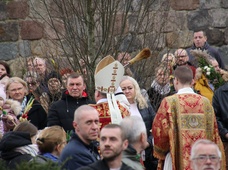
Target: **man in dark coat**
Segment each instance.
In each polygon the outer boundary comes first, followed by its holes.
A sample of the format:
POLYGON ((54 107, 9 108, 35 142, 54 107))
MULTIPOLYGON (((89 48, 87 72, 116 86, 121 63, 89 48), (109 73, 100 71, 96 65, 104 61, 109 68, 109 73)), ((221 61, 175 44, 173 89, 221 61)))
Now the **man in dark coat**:
POLYGON ((225 152, 226 160, 226 170, 228 167, 228 111, 227 113, 228 107, 228 83, 225 84, 217 89, 214 94, 213 98, 212 103, 216 117, 217 122, 218 126, 219 133, 222 140, 225 152))
POLYGON ((48 113, 48 118, 47 125, 49 126, 58 125, 64 128, 65 131, 68 132, 74 130, 72 123, 74 118, 74 113, 77 108, 82 105, 86 104, 90 104, 93 102, 87 97, 83 97, 83 91, 85 90, 86 86, 83 79, 82 75, 76 74, 78 73, 74 73, 67 77, 66 88, 68 89, 64 92, 62 97, 60 101, 55 102, 51 105, 49 110, 48 113))
POLYGON ((99 129, 99 117, 98 113, 96 109, 92 107, 87 105, 82 105, 84 106, 81 106, 75 111, 73 124, 75 131, 70 140, 63 150, 60 156, 60 160, 63 164, 63 169, 70 169, 75 170, 83 166, 96 162, 100 157, 98 153, 97 147, 98 143, 96 141, 98 137, 99 129))
POLYGON ((133 169, 122 162, 122 151, 126 149, 128 145, 128 141, 120 125, 114 124, 108 124, 101 129, 100 138, 100 151, 103 158, 103 160, 100 160, 96 162, 85 167, 80 168, 77 170, 108 170, 112 169, 125 170, 133 170, 133 169))
POLYGON ((223 69, 225 69, 225 67, 224 63, 221 58, 220 53, 215 49, 210 46, 207 42, 207 37, 205 32, 201 30, 198 30, 194 32, 193 41, 193 46, 187 49, 188 57, 189 55, 189 61, 193 64, 195 65, 195 61, 194 56, 191 55, 190 51, 192 50, 199 49, 203 51, 206 50, 210 56, 211 56, 216 59, 219 64, 219 67, 223 69))

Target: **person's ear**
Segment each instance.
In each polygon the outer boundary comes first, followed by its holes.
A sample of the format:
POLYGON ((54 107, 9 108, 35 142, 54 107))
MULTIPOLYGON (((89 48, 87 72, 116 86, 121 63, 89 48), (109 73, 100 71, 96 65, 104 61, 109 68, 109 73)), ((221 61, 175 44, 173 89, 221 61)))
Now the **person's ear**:
POLYGON ((56 145, 56 150, 59 154, 61 149, 61 144, 57 144, 59 145, 56 145))
POLYGON ((191 86, 192 87, 193 87, 195 83, 195 79, 192 79, 191 86))
POLYGON ((86 84, 84 82, 83 86, 83 90, 87 89, 86 88, 86 84))
POLYGON ((100 92, 96 90, 95 89, 94 97, 97 103, 97 100, 99 100, 100 92))
POLYGON ((128 140, 127 139, 123 141, 123 150, 127 149, 127 148, 129 144, 128 140))
POLYGON ((140 136, 140 141, 142 144, 142 149, 146 149, 149 145, 149 143, 147 141, 147 135, 145 133, 141 133, 140 136))
POLYGON ((78 125, 74 120, 73 123, 72 123, 75 130, 76 132, 78 129, 78 125))
POLYGON ((172 83, 177 85, 178 83, 178 79, 175 77, 173 81, 174 82, 172 83))
POLYGON ((147 141, 147 137, 145 133, 141 133, 141 141, 147 141))
POLYGON ((100 97, 100 93, 101 92, 97 91, 95 93, 96 96, 94 97, 100 97))

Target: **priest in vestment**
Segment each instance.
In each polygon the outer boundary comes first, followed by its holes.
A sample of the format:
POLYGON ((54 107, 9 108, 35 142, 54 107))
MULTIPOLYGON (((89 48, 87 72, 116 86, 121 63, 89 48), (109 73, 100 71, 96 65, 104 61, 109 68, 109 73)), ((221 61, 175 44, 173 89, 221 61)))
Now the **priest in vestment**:
POLYGON ((121 80, 124 74, 124 67, 120 62, 116 60, 111 56, 107 56, 101 60, 98 64, 95 70, 95 76, 94 74, 95 82, 95 96, 96 104, 91 104, 90 106, 94 107, 99 113, 100 129, 106 125, 112 123, 119 124, 123 117, 130 116, 130 113, 128 109, 128 105, 130 105, 127 100, 121 89, 122 88, 118 88, 121 80))
POLYGON ((223 145, 220 138, 218 131, 216 120, 213 108, 208 99, 202 96, 197 94, 192 90, 191 86, 193 79, 193 74, 190 68, 185 66, 178 66, 174 72, 174 86, 177 92, 178 93, 163 99, 159 108, 156 115, 153 123, 152 132, 154 139, 154 156, 159 159, 158 170, 162 169, 167 170, 167 169, 176 170, 191 170, 190 165, 190 153, 191 147, 194 142, 199 139, 208 139, 216 143, 219 147, 222 153, 222 164, 221 169, 225 170, 225 157, 223 145))

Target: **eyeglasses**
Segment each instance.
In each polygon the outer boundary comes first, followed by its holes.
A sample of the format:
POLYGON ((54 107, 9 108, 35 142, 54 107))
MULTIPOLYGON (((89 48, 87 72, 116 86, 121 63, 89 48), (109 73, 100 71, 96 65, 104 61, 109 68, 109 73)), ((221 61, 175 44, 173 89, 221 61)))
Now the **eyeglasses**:
POLYGON ((184 58, 188 56, 186 55, 182 55, 180 56, 176 56, 177 59, 182 58, 184 58))
POLYGON ((195 158, 192 159, 195 160, 196 160, 200 163, 205 163, 209 158, 212 163, 217 163, 220 159, 220 158, 214 155, 202 155, 200 156, 199 156, 195 158))

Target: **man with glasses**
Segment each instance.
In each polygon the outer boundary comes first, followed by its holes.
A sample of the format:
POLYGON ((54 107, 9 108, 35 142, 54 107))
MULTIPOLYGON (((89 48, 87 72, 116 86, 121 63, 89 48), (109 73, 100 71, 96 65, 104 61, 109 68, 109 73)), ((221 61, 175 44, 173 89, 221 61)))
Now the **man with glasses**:
POLYGON ((191 69, 193 73, 193 77, 194 79, 196 70, 195 66, 192 65, 189 61, 189 57, 186 50, 184 49, 180 49, 182 48, 178 49, 177 49, 174 54, 174 55, 176 59, 176 64, 174 66, 174 70, 179 66, 188 66, 190 69, 191 67, 191 69))
POLYGON ((192 145, 191 152, 191 159, 190 157, 191 163, 191 168, 194 170, 203 170, 208 169, 219 170, 221 167, 221 160, 222 156, 221 151, 220 151, 218 146, 213 142, 209 140, 203 139, 199 139, 192 145))

